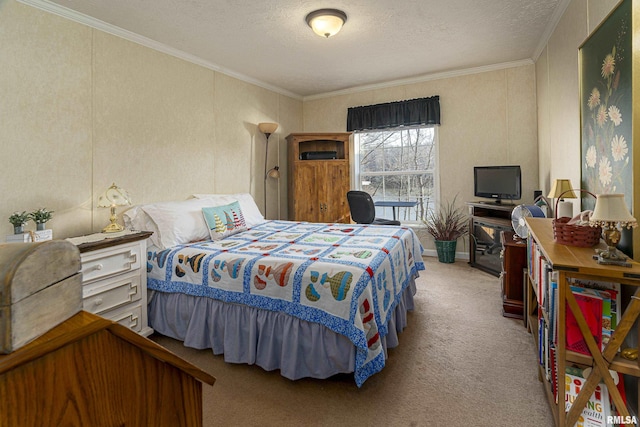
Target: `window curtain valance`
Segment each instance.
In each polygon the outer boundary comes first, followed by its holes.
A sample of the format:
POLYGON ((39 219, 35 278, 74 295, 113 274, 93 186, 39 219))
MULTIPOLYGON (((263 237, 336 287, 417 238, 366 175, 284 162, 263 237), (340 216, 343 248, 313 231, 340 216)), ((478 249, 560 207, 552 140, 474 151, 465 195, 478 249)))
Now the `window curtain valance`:
POLYGON ((348 108, 347 125, 347 131, 353 131, 383 129, 404 126, 427 125, 440 125, 440 113, 439 96, 432 96, 432 97, 393 102, 373 105, 348 108))

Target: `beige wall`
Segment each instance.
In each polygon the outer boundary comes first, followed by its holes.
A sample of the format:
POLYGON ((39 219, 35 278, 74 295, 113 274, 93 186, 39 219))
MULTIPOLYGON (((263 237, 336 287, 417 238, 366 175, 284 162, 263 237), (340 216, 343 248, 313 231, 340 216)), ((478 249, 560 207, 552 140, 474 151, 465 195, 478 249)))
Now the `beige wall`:
POLYGON ((0 147, 2 154, 0 221, 0 240, 13 229, 6 219, 14 211, 31 211, 43 207, 55 210, 54 218, 49 224, 56 237, 67 237, 97 231, 107 224, 108 213, 95 208, 97 198, 113 181, 128 190, 134 203, 185 199, 193 192, 251 192, 262 211, 263 201, 265 138, 256 130, 256 124, 263 121, 277 122, 281 126, 269 141, 269 167, 281 163, 284 179, 269 182, 267 218, 286 217, 286 147, 284 138, 288 133, 302 130, 302 102, 227 76, 68 20, 10 0, 0 0, 0 60, 3 70, 0 74, 0 147))
POLYGON ((286 134, 299 131, 345 131, 347 107, 436 95, 441 96, 442 124, 439 129, 440 191, 443 198, 472 199, 472 166, 478 164, 522 164, 524 176, 523 203, 531 202, 533 189, 548 191, 553 178, 570 178, 576 187, 580 178, 580 159, 577 48, 616 4, 617 0, 572 0, 536 63, 480 73, 299 101, 10 0, 0 0, 0 100, 0 142, 3 164, 0 183, 0 239, 13 230, 6 219, 12 212, 46 207, 56 211, 50 225, 58 238, 98 231, 107 220, 107 211, 95 209, 96 197, 113 181, 130 191, 134 204, 186 198, 193 192, 251 192, 263 210, 264 136, 256 132, 256 122, 277 121, 281 128, 270 138, 269 167, 279 164, 283 175, 279 182, 269 180, 267 218, 287 218, 286 187, 286 134))
MULTIPOLYGON (((540 187, 547 193, 553 180, 559 178, 569 178, 575 188, 579 188, 581 175, 579 86, 578 61, 578 49, 588 36, 608 14, 619 0, 572 0, 566 10, 551 36, 541 55, 536 62, 536 72, 538 107, 538 123, 539 137, 538 146, 540 187)), ((574 202, 574 213, 580 209, 579 203, 574 202)))
POLYGON ((451 200, 457 195, 460 202, 473 200, 473 165, 501 165, 512 164, 521 165, 523 174, 523 203, 532 203, 533 191, 538 188, 538 165, 535 72, 534 64, 405 85, 321 98, 304 102, 304 132, 323 131, 345 131, 348 107, 440 95, 442 124, 439 128, 440 195, 443 200, 451 200))

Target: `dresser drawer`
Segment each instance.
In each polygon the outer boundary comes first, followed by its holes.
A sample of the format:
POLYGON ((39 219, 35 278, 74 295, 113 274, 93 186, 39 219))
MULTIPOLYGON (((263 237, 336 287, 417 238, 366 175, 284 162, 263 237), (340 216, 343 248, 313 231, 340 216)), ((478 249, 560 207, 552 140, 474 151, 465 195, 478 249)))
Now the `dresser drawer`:
POLYGON ((101 316, 114 321, 136 332, 141 332, 142 328, 142 306, 140 303, 134 304, 117 309, 101 313, 101 316))
POLYGON ((84 310, 97 314, 107 311, 138 300, 141 298, 142 291, 141 286, 141 279, 140 275, 136 270, 118 277, 95 282, 83 286, 83 306, 84 310))
POLYGON ((139 269, 141 265, 141 247, 137 244, 123 245, 117 247, 89 252, 81 255, 82 263, 83 283, 90 282, 122 273, 139 269))

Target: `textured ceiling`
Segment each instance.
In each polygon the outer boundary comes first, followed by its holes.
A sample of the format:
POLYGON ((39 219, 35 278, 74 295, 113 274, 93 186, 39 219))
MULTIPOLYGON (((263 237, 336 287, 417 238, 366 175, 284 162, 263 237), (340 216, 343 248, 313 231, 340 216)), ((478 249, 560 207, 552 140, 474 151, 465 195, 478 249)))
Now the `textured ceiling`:
POLYGON ((327 3, 307 0, 20 0, 26 3, 50 3, 131 32, 186 54, 213 68, 265 84, 302 97, 414 77, 531 59, 536 56, 563 0, 333 0, 327 3), (348 19, 341 32, 332 38, 324 39, 314 34, 305 22, 306 13, 324 7, 337 8, 346 12, 348 19))

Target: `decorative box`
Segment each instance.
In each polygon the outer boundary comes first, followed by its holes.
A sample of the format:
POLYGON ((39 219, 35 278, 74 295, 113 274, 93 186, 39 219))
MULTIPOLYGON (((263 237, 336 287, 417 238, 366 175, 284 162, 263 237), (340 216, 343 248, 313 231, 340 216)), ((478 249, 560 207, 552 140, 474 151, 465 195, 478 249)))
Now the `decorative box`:
POLYGON ((51 229, 44 229, 46 230, 32 231, 20 234, 6 235, 6 243, 14 243, 19 242, 23 243, 32 242, 37 242, 41 241, 52 240, 53 233, 51 229))
POLYGON ((71 317, 82 309, 82 295, 80 254, 78 248, 71 243, 63 240, 52 240, 43 242, 0 245, 0 354, 10 353, 26 344, 71 317))

